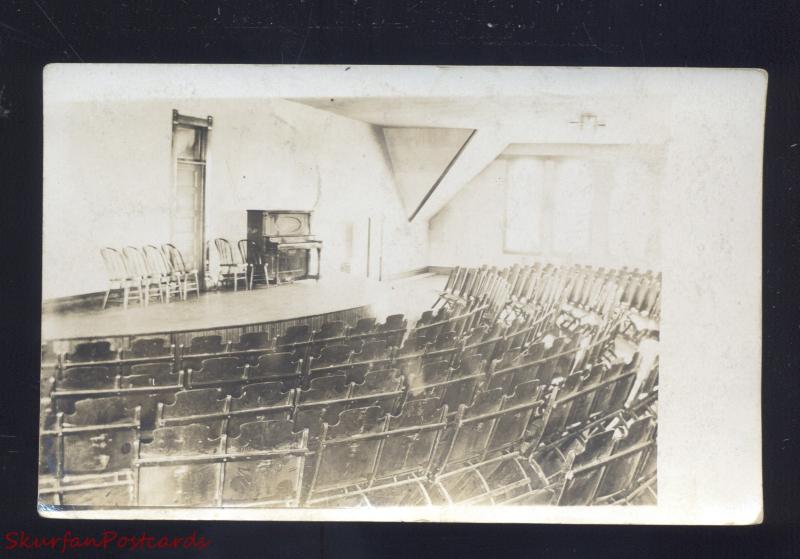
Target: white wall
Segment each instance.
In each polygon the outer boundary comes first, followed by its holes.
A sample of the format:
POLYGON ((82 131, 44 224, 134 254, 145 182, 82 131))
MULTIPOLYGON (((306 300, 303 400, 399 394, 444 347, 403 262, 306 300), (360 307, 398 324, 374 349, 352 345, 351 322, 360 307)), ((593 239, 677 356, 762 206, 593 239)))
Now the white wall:
MULTIPOLYGON (((656 218, 661 181, 660 150, 649 150, 644 156, 639 149, 621 150, 614 156, 580 157, 571 154, 568 159, 585 163, 591 171, 596 207, 603 215, 593 217, 591 247, 586 254, 573 260, 605 266, 660 269, 659 227, 656 218), (637 255, 622 245, 621 239, 634 239, 646 247, 637 255)), ((534 254, 516 254, 504 251, 504 238, 507 188, 510 166, 520 158, 501 157, 487 167, 469 183, 439 212, 430 220, 430 262, 432 266, 478 265, 485 264, 505 266, 518 262, 547 261, 557 262, 572 261, 572 257, 558 254, 546 246, 534 254)), ((556 221, 564 218, 553 208, 552 193, 542 215, 543 219, 556 221)), ((559 188, 558 162, 556 163, 553 187, 559 188)))
POLYGON ((101 291, 107 286, 99 249, 104 246, 159 244, 169 241, 172 178, 171 153, 171 112, 174 107, 184 114, 215 117, 210 136, 206 192, 206 238, 221 236, 234 240, 246 237, 246 209, 284 209, 313 210, 312 232, 324 241, 322 274, 347 268, 362 275, 366 264, 366 225, 368 217, 384 222, 384 276, 427 265, 427 224, 408 224, 375 128, 367 124, 280 99, 248 101, 193 101, 185 104, 159 100, 128 102, 103 101, 51 103, 45 109, 43 295, 45 299, 101 291))

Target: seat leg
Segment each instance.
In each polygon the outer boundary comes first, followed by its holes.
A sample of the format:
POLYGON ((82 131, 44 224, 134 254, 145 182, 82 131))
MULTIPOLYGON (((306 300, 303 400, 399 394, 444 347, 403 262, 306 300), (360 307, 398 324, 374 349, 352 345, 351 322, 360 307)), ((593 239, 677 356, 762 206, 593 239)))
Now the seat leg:
POLYGON ((267 272, 268 266, 269 265, 265 264, 263 266, 264 271, 264 275, 265 283, 266 288, 269 288, 269 284, 268 271, 267 272))
POLYGON ((102 309, 105 309, 107 305, 109 298, 111 290, 110 284, 105 294, 102 306, 102 309))
POLYGON ((129 291, 130 289, 128 285, 126 284, 123 289, 123 308, 126 309, 128 308, 129 296, 129 291))

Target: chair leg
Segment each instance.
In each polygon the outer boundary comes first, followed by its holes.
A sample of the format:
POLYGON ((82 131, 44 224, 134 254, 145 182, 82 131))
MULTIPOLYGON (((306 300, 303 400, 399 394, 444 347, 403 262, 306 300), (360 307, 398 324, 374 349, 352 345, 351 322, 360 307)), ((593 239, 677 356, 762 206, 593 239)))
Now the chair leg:
POLYGON ((263 266, 264 271, 264 275, 265 283, 266 288, 269 288, 269 284, 268 271, 267 272, 268 265, 265 263, 263 266))
POLYGON ((255 268, 254 266, 250 266, 249 269, 249 289, 252 290, 253 288, 253 282, 254 278, 255 268))
POLYGON ((102 309, 105 309, 107 305, 109 298, 111 290, 110 284, 105 294, 103 302, 102 309))

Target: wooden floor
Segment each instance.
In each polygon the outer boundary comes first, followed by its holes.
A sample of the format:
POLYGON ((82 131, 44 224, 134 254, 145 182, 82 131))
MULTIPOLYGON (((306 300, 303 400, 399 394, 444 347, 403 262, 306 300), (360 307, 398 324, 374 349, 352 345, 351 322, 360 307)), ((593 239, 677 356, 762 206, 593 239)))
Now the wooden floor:
POLYGON ((412 316, 431 306, 446 280, 444 276, 429 275, 387 283, 342 274, 317 280, 308 280, 249 291, 210 292, 186 301, 173 301, 168 304, 153 302, 146 308, 135 306, 126 310, 118 306, 112 308, 44 314, 42 318, 42 338, 44 342, 77 338, 98 338, 143 335, 170 331, 182 332, 285 321, 349 310, 369 307, 368 312, 380 320, 388 314, 399 312, 412 316))

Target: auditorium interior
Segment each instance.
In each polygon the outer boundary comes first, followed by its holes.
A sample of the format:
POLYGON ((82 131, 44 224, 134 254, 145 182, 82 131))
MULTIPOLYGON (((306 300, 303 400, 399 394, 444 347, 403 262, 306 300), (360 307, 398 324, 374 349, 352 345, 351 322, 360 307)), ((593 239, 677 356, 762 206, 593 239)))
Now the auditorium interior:
POLYGON ((70 97, 68 90, 45 106, 42 346, 39 483, 40 509, 145 507, 220 508, 657 505, 658 372, 662 274, 659 199, 671 153, 669 115, 657 97, 575 93, 500 97, 254 96, 231 90, 212 96, 70 97))

